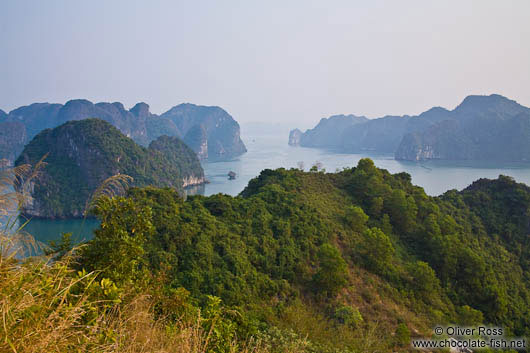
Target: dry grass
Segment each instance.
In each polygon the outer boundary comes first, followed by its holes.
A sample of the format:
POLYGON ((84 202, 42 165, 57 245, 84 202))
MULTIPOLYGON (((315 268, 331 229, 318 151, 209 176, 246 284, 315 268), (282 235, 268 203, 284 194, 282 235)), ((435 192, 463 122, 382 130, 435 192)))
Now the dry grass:
MULTIPOLYGON (((52 263, 47 262, 41 258, 21 264, 13 259, 1 257, 0 262, 0 352, 31 352, 165 352, 170 353, 174 352, 191 353, 208 352, 208 346, 211 330, 207 333, 201 324, 200 314, 195 321, 167 322, 163 318, 155 319, 152 298, 147 295, 137 295, 118 304, 106 298, 100 292, 102 285, 98 280, 96 273, 78 274, 71 270, 67 259, 52 263)), ((234 341, 232 352, 266 352, 257 344, 234 341)))

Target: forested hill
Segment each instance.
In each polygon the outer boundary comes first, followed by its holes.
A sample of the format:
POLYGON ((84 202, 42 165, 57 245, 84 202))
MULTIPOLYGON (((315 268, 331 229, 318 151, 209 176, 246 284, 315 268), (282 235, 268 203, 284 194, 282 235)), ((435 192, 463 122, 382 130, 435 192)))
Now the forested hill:
MULTIPOLYGON (((104 269, 102 275, 120 284, 145 282, 145 278, 156 277, 156 284, 196 305, 210 305, 213 294, 238 313, 226 321, 226 329, 239 337, 247 337, 265 332, 285 341, 305 336, 318 352, 350 349, 354 351, 390 351, 398 346, 407 347, 410 336, 430 335, 434 324, 475 325, 479 323, 504 327, 508 335, 530 335, 530 280, 528 273, 530 206, 530 188, 504 176, 496 180, 480 180, 461 192, 453 190, 439 197, 430 197, 419 187, 412 185, 410 174, 395 174, 376 168, 370 159, 362 159, 357 166, 338 173, 278 169, 262 171, 237 198, 220 194, 208 197, 194 196, 184 201, 171 189, 131 189, 127 198, 102 199, 95 210, 103 225, 82 252, 80 266, 90 270, 104 269)), ((185 308, 181 302, 175 308, 185 308)))
POLYGON ((53 129, 47 129, 40 133, 26 146, 15 164, 35 164, 46 155, 45 166, 35 180, 31 192, 32 200, 24 205, 22 211, 25 215, 48 218, 82 217, 87 201, 103 181, 116 174, 124 174, 133 178, 132 186, 168 186, 179 190, 188 185, 204 183, 204 173, 196 154, 179 139, 175 137, 162 136, 151 143, 148 149, 137 144, 109 123, 98 119, 87 119, 78 121, 71 121, 53 129))

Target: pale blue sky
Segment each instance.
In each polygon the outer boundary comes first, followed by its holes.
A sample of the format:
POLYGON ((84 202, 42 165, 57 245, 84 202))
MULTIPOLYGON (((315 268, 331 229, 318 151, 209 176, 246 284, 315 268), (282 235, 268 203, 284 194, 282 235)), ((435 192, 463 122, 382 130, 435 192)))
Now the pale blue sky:
POLYGON ((530 1, 465 1, 428 1, 424 0, 376 1, 312 1, 306 0, 224 1, 38 0, 0 0, 0 109, 8 111, 16 107, 38 101, 63 102, 73 98, 85 98, 95 101, 121 101, 128 107, 141 100, 149 103, 153 112, 160 113, 181 102, 223 106, 240 122, 263 121, 285 122, 293 126, 310 127, 322 117, 340 113, 351 113, 373 117, 389 114, 415 114, 437 105, 453 108, 468 94, 500 93, 530 107, 530 1))

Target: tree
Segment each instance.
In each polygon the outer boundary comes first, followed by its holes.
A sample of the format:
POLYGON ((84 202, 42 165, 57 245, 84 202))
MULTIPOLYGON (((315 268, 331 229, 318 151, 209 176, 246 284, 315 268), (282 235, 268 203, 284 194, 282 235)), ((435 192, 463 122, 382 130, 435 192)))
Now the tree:
POLYGON ((154 230, 152 223, 152 212, 150 207, 140 207, 131 198, 117 197, 111 198, 102 197, 97 202, 93 212, 101 219, 101 227, 95 231, 95 237, 81 250, 82 263, 90 270, 98 269, 102 271, 102 275, 118 283, 128 282, 139 278, 144 274, 146 261, 145 256, 144 244, 147 238, 153 234, 154 230))
POLYGON ((412 231, 415 225, 415 220, 417 213, 417 207, 414 200, 410 195, 408 198, 404 191, 399 189, 395 189, 388 200, 386 201, 385 206, 391 218, 393 224, 397 230, 407 234, 412 231))
POLYGON ((317 292, 331 296, 336 295, 340 289, 344 287, 347 283, 347 265, 337 248, 325 242, 320 248, 318 254, 318 258, 320 267, 313 277, 313 281, 316 288, 317 292))
POLYGON ((366 223, 369 218, 364 212, 362 208, 357 206, 349 206, 346 211, 346 221, 349 226, 356 232, 361 233, 365 228, 366 223))
POLYGON ((426 262, 418 261, 410 265, 409 270, 413 280, 412 286, 417 296, 427 302, 432 302, 432 297, 437 294, 440 290, 440 283, 434 271, 426 262))
POLYGON ((360 254, 366 267, 369 269, 378 273, 383 273, 389 265, 389 263, 394 253, 394 248, 388 236, 376 227, 366 230, 363 234, 363 241, 360 245, 360 254))

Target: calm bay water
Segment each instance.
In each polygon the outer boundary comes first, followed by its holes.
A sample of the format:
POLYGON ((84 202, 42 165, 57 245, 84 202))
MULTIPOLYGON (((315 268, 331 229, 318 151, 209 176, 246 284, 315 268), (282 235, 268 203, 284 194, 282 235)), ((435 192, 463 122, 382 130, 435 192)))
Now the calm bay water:
MULTIPOLYGON (((496 178, 501 174, 511 176, 518 181, 530 185, 530 164, 505 163, 501 165, 482 162, 456 161, 431 161, 422 163, 395 161, 391 155, 355 154, 346 154, 316 149, 287 146, 288 129, 262 125, 264 126, 242 126, 242 136, 248 150, 246 154, 229 161, 202 163, 206 176, 211 183, 188 190, 188 194, 199 194, 210 195, 218 193, 233 195, 239 194, 252 178, 256 177, 263 169, 288 168, 296 168, 299 162, 303 162, 307 171, 316 162, 320 162, 329 173, 343 168, 356 166, 359 159, 367 157, 373 159, 376 166, 389 170, 391 173, 406 172, 412 176, 412 182, 424 188, 427 194, 434 196, 439 195, 450 189, 463 189, 479 178, 496 178), (234 171, 237 175, 236 180, 228 180, 228 171, 234 171)), ((72 232, 76 241, 91 239, 92 232, 98 225, 97 220, 39 220, 33 219, 24 229, 38 240, 45 243, 58 238, 62 232, 72 232)))

